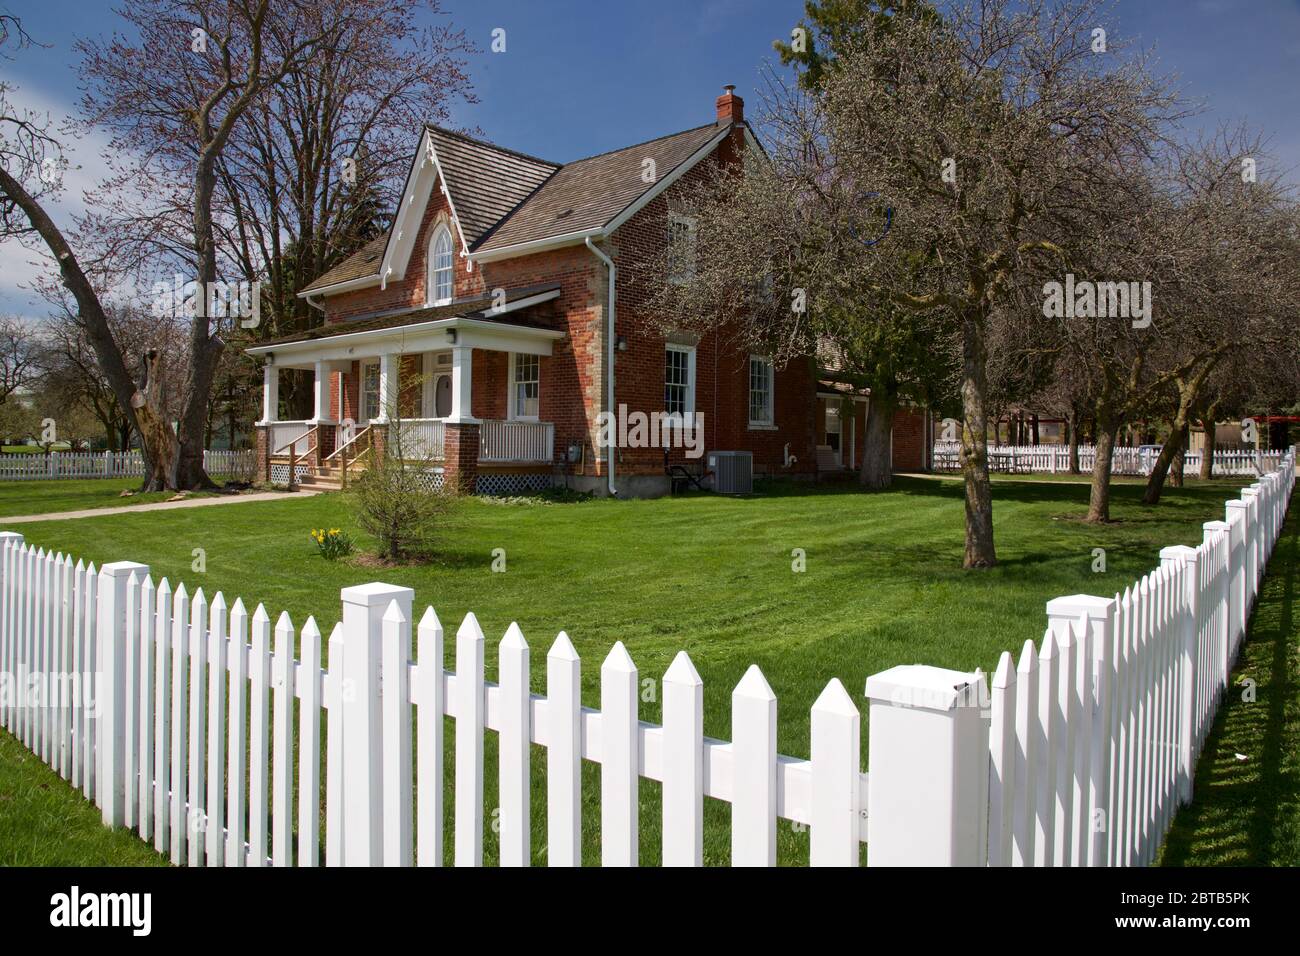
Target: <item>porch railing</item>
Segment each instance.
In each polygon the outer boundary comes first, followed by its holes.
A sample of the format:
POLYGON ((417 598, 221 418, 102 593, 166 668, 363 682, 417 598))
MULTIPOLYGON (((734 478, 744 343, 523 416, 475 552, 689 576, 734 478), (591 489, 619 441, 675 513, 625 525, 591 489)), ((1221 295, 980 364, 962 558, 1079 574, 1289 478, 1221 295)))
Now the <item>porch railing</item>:
POLYGON ((492 463, 537 462, 549 462, 553 459, 554 425, 549 422, 533 422, 485 420, 480 424, 480 444, 479 461, 492 463))
POLYGON ((400 423, 400 451, 403 458, 412 459, 442 460, 444 456, 445 423, 441 420, 427 419, 403 419, 400 423))
POLYGON ((279 421, 269 424, 269 433, 271 453, 276 456, 294 454, 301 456, 307 452, 309 447, 307 435, 313 430, 313 423, 306 421, 279 421), (291 443, 294 447, 290 448, 291 443))

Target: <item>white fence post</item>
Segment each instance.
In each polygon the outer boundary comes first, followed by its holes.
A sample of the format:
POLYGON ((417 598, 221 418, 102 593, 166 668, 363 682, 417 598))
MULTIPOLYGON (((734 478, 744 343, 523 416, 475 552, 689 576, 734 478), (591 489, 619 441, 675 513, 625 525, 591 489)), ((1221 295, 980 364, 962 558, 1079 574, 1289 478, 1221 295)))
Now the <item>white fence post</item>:
POLYGON ((1079 853, 1073 858, 1075 865, 1107 866, 1108 830, 1113 826, 1110 788, 1113 736, 1110 696, 1114 665, 1114 624, 1116 607, 1114 598, 1078 594, 1055 598, 1047 603, 1046 610, 1050 628, 1059 640, 1065 638, 1070 627, 1086 619, 1089 628, 1087 640, 1080 638, 1090 657, 1080 663, 1080 674, 1062 675, 1064 680, 1077 681, 1081 675, 1086 677, 1080 688, 1085 719, 1076 740, 1078 759, 1077 787, 1073 819, 1080 840, 1079 853))
POLYGON ((1232 573, 1231 579, 1233 615, 1229 632, 1229 643, 1228 668, 1236 657, 1236 650, 1244 633, 1249 616, 1251 591, 1248 581, 1249 562, 1248 557, 1250 505, 1242 500, 1230 500, 1225 503, 1226 520, 1230 529, 1230 550, 1232 573))
POLYGON ((986 698, 982 676, 923 665, 901 665, 867 678, 865 694, 869 700, 868 865, 980 866, 985 864, 989 766, 988 721, 981 709, 986 698))
POLYGON ((96 734, 101 774, 98 781, 97 798, 104 825, 116 827, 124 826, 126 793, 125 776, 125 757, 127 709, 133 703, 126 700, 127 635, 126 600, 129 577, 134 572, 142 582, 150 570, 148 565, 127 561, 107 563, 100 568, 97 604, 99 718, 97 722, 96 734))
POLYGON ((344 806, 343 810, 344 866, 376 866, 382 864, 383 850, 381 701, 380 668, 382 652, 383 617, 391 602, 397 601, 409 622, 414 591, 407 588, 377 582, 344 588, 340 591, 343 605, 343 671, 340 692, 343 716, 344 806))

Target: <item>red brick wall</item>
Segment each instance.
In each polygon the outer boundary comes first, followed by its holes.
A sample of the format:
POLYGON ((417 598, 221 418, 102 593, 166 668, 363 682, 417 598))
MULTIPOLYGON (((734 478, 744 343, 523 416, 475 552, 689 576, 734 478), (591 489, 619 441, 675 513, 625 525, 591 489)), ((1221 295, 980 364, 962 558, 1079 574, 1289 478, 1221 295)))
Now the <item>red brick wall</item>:
POLYGON ((895 412, 893 418, 893 471, 899 472, 924 470, 927 466, 927 458, 925 444, 925 419, 923 410, 911 407, 899 407, 895 412))

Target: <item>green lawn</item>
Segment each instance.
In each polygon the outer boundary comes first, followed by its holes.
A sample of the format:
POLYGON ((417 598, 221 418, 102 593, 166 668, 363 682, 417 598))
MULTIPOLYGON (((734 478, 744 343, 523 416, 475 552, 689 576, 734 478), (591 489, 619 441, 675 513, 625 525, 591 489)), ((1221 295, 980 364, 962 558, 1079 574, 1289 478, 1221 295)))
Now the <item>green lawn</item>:
POLYGON ((1300 583, 1300 514, 1293 510, 1274 554, 1251 624, 1250 635, 1231 677, 1233 685, 1219 713, 1196 772, 1194 801, 1177 815, 1163 854, 1163 865, 1300 866, 1300 624, 1295 611, 1297 587, 1300 583))
POLYGON ((123 866, 162 865, 165 861, 147 845, 125 830, 111 830, 102 826, 100 810, 51 770, 6 731, 0 729, 0 866, 123 866))
MULTIPOLYGON (((174 495, 170 492, 138 494, 125 498, 120 495, 125 490, 135 491, 141 486, 141 478, 82 479, 64 479, 45 481, 12 481, 0 482, 0 526, 5 517, 128 506, 166 501, 174 495)), ((194 497, 203 497, 207 494, 195 494, 194 497)))
MULTIPOLYGON (((1087 486, 1002 479, 994 484, 999 566, 991 571, 961 571, 963 507, 959 482, 903 478, 888 494, 862 495, 851 486, 818 488, 779 486, 767 495, 738 499, 704 495, 654 501, 597 501, 560 505, 513 505, 470 500, 446 535, 438 562, 420 567, 376 571, 319 559, 306 532, 321 525, 355 530, 340 495, 23 525, 20 529, 33 543, 94 561, 132 559, 149 563, 155 574, 266 606, 273 616, 286 609, 298 626, 312 613, 326 635, 340 615, 339 588, 376 579, 415 588, 417 615, 432 603, 451 634, 467 611, 474 610, 488 635, 488 676, 495 680, 495 645, 511 621, 517 619, 532 649, 534 690, 543 692, 544 655, 559 630, 567 630, 583 659, 584 704, 598 705, 598 665, 616 640, 625 642, 648 684, 641 717, 659 719, 657 682, 678 649, 688 650, 705 683, 705 733, 730 738, 730 692, 751 662, 759 664, 780 700, 779 747, 787 755, 808 756, 809 707, 832 676, 858 696, 868 675, 903 662, 992 671, 1000 652, 1042 637, 1047 599, 1076 592, 1112 594, 1157 564, 1161 546, 1199 543, 1203 521, 1222 517, 1223 499, 1235 496, 1239 482, 1190 483, 1153 509, 1140 505, 1140 485, 1115 487, 1112 526, 1082 524, 1087 486), (507 572, 492 572, 493 550, 505 549, 507 572), (1106 573, 1091 572, 1097 547, 1106 549, 1106 573), (206 574, 190 570, 197 547, 205 552, 206 574), (806 572, 792 571, 794 548, 806 553, 806 572)), ((729 851, 726 807, 707 801, 706 862, 726 862, 729 851)), ((597 860, 599 769, 589 765, 585 775, 586 860, 597 860)), ((658 860, 658 786, 643 781, 643 861, 658 860)), ((545 841, 544 753, 536 749, 533 800, 536 862, 545 841)), ((781 860, 806 860, 807 835, 781 826, 781 860)), ((487 807, 495 800, 494 735, 488 735, 487 807)), ((488 829, 487 858, 495 858, 494 834, 488 829)))

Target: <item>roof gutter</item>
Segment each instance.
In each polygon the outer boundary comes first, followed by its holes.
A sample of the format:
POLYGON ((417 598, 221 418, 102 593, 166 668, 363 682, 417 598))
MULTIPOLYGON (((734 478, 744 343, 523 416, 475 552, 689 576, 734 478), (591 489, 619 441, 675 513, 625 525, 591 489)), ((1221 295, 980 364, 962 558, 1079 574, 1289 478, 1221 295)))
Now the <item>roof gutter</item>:
MULTIPOLYGON (((617 271, 614 261, 596 247, 589 235, 585 240, 585 246, 608 267, 608 286, 606 350, 608 367, 607 386, 607 407, 611 416, 615 414, 615 363, 616 349, 615 326, 616 284, 617 271)), ((611 496, 617 496, 615 479, 616 443, 611 441, 607 445, 607 483, 608 491, 611 496)))

